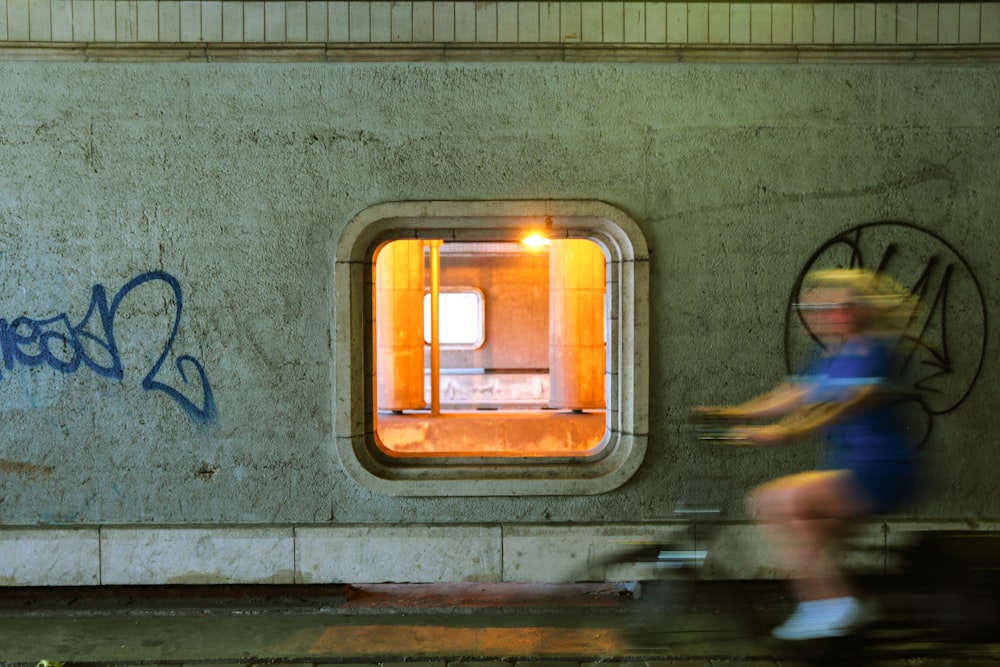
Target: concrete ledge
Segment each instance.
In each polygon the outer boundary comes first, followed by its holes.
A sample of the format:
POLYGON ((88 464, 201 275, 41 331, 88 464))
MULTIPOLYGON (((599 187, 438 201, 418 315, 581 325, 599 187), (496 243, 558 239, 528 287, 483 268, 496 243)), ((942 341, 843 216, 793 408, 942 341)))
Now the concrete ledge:
MULTIPOLYGON (((0 586, 39 586, 265 584, 511 582, 628 581, 650 577, 650 573, 634 568, 604 566, 606 557, 630 543, 695 535, 694 548, 708 550, 702 573, 705 578, 776 579, 785 577, 754 526, 743 521, 701 526, 689 523, 579 524, 533 524, 238 526, 83 527, 77 528, 16 527, 0 528, 0 586)), ((891 566, 893 549, 906 543, 921 530, 968 530, 989 533, 1000 532, 1000 521, 899 521, 866 523, 855 533, 847 559, 851 568, 874 573, 891 566)))
POLYGON ((504 527, 504 581, 549 582, 617 580, 632 580, 638 577, 637 573, 603 568, 603 561, 612 554, 627 547, 627 543, 644 540, 666 540, 686 530, 688 525, 653 525, 629 524, 625 525, 513 525, 504 527))
POLYGON ((133 42, 52 42, 0 40, 0 59, 14 61, 126 62, 598 62, 625 63, 754 63, 759 64, 878 63, 994 63, 1000 61, 1000 46, 994 43, 972 44, 712 44, 643 44, 431 43, 382 43, 334 44, 245 43, 233 44, 201 42, 159 43, 133 42))
POLYGON ((101 583, 118 585, 252 583, 286 584, 294 582, 294 552, 293 531, 292 527, 158 528, 113 527, 101 529, 101 583))
POLYGON ((500 525, 438 526, 407 525, 403 526, 362 526, 300 527, 296 529, 296 581, 304 583, 368 583, 391 582, 427 583, 440 582, 500 582, 502 543, 502 533, 500 525))
POLYGON ((101 565, 100 533, 98 528, 75 529, 17 528, 13 529, 0 529, 0 586, 87 586, 101 583, 100 573, 101 565))

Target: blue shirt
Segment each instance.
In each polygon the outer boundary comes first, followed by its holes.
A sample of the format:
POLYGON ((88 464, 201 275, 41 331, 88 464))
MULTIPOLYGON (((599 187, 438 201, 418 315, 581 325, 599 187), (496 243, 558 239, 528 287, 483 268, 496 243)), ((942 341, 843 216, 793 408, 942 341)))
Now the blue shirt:
POLYGON ((831 354, 818 359, 800 380, 812 385, 806 401, 813 402, 841 402, 851 400, 862 388, 875 388, 876 394, 872 402, 827 428, 825 434, 828 445, 825 455, 824 467, 832 469, 856 469, 873 463, 904 462, 913 458, 913 449, 905 432, 899 413, 899 403, 892 395, 896 383, 893 341, 877 337, 851 339, 831 354))

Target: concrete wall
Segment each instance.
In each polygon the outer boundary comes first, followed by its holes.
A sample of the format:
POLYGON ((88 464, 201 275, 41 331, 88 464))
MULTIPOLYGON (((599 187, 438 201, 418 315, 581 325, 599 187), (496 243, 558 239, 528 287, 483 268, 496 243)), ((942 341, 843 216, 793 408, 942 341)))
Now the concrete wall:
POLYGON ((488 315, 485 319, 485 343, 475 350, 441 350, 442 368, 524 369, 547 369, 549 364, 549 262, 548 253, 508 255, 488 255, 482 252, 478 257, 466 255, 443 258, 441 264, 441 288, 477 288, 481 290, 488 315))
MULTIPOLYGON (((995 219, 1000 207, 1000 175, 993 166, 1000 147, 1000 65, 827 65, 416 63, 89 63, 0 62, 0 325, 0 401, 5 436, 0 440, 0 523, 11 530, 8 583, 65 583, 61 575, 17 574, 17 565, 38 558, 25 535, 78 538, 86 546, 83 582, 364 579, 357 554, 339 552, 384 525, 379 538, 399 550, 398 523, 452 527, 466 569, 386 569, 410 578, 551 578, 544 556, 516 569, 517 556, 568 543, 561 530, 602 535, 620 524, 670 518, 670 509, 699 492, 739 522, 743 492, 762 479, 810 465, 814 448, 711 450, 685 439, 679 428, 689 405, 742 400, 784 374, 786 309, 794 280, 833 238, 862 224, 890 220, 905 224, 861 229, 870 258, 891 244, 917 268, 936 256, 955 266, 953 298, 941 308, 932 343, 948 382, 930 397, 928 452, 935 484, 904 520, 977 522, 1000 516, 993 475, 1000 462, 996 381, 997 279, 995 219), (357 213, 376 203, 418 199, 594 199, 616 205, 638 223, 650 247, 650 445, 635 477, 617 491, 591 497, 389 498, 362 489, 343 470, 332 442, 332 306, 332 255, 339 233, 357 213), (168 527, 178 527, 192 561, 183 571, 112 575, 111 557, 134 563, 139 543, 150 554, 168 527), (238 568, 242 542, 211 546, 243 531, 267 544, 276 565, 262 574, 238 568), (206 554, 221 554, 226 565, 213 569, 206 554)), ((389 550, 405 568, 411 553, 389 550)))

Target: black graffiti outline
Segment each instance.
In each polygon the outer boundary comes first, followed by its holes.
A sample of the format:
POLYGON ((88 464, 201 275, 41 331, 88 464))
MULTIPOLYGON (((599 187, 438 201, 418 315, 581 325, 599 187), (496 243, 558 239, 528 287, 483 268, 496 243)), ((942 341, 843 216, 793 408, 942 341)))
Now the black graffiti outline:
MULTIPOLYGON (((784 334, 784 349, 786 370, 792 373, 792 327, 787 324, 794 314, 814 342, 822 347, 822 343, 806 325, 801 312, 794 306, 799 298, 805 277, 819 258, 836 246, 844 244, 850 251, 850 267, 865 267, 866 263, 861 245, 863 233, 881 227, 902 227, 928 236, 952 253, 973 283, 982 316, 982 336, 977 363, 962 393, 945 407, 934 409, 924 393, 932 390, 929 384, 935 379, 954 372, 953 358, 949 348, 948 321, 948 299, 956 268, 954 261, 946 265, 931 302, 927 298, 932 289, 931 278, 941 261, 937 255, 930 257, 911 289, 920 297, 928 314, 916 334, 908 334, 904 336, 910 348, 903 360, 904 369, 910 366, 919 350, 926 352, 931 359, 920 363, 935 369, 931 374, 920 376, 912 386, 919 394, 915 398, 929 417, 950 413, 959 407, 973 390, 984 366, 987 351, 988 335, 985 299, 980 282, 966 260, 953 245, 939 235, 916 224, 902 221, 878 221, 858 225, 836 235, 821 245, 805 262, 790 291, 786 311, 786 324, 784 334), (935 313, 941 313, 939 320, 941 342, 939 349, 925 339, 935 313)), ((889 267, 898 250, 896 244, 889 243, 874 269, 891 273, 889 267)))

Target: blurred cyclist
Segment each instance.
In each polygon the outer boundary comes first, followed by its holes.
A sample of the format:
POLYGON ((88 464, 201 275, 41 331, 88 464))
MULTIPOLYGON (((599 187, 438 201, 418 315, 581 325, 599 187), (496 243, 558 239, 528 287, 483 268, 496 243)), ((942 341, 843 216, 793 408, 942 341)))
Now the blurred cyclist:
POLYGON ((822 464, 818 470, 789 475, 764 484, 752 492, 747 503, 750 513, 771 538, 782 564, 789 569, 799 604, 790 618, 771 632, 782 640, 802 640, 844 636, 867 622, 869 614, 836 564, 836 550, 847 528, 855 519, 886 513, 898 507, 913 492, 917 474, 913 448, 898 414, 900 392, 896 379, 895 345, 916 311, 916 299, 887 275, 860 269, 828 269, 808 274, 803 285, 803 301, 797 305, 801 320, 826 350, 801 375, 791 377, 765 394, 733 407, 698 408, 696 412, 709 417, 748 421, 778 419, 770 423, 731 427, 726 436, 737 444, 771 445, 820 432, 827 437, 822 464))

